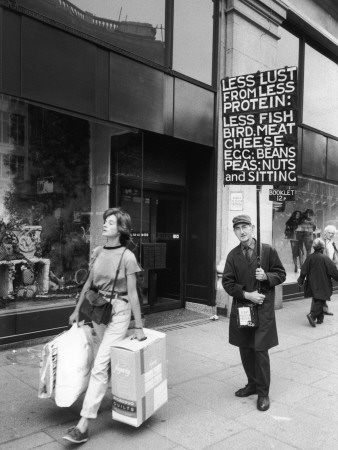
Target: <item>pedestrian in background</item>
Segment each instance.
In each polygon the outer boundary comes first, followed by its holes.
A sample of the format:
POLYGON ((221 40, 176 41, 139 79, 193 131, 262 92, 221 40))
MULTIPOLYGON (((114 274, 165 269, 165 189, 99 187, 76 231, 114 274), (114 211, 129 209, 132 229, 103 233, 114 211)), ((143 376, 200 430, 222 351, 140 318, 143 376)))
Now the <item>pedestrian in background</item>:
POLYGON ((261 251, 261 264, 258 266, 256 242, 253 236, 254 228, 250 216, 246 215, 240 215, 233 218, 233 227, 240 244, 231 251, 227 257, 222 280, 223 287, 227 293, 233 297, 229 328, 229 343, 239 347, 242 364, 248 380, 247 385, 234 393, 238 397, 246 397, 258 393, 257 409, 261 411, 268 411, 270 404, 269 394, 270 382, 270 362, 268 350, 278 344, 278 339, 275 315, 275 286, 283 283, 286 277, 286 273, 275 249, 266 244, 262 244, 261 251), (244 305, 250 303, 256 304, 259 320, 259 328, 239 328, 236 319, 236 305, 244 305))
MULTIPOLYGON (((336 227, 332 225, 328 225, 324 230, 324 244, 325 242, 324 254, 326 255, 333 261, 337 268, 338 268, 338 251, 336 246, 334 240, 333 240, 336 233, 336 227)), ((323 309, 324 315, 333 315, 333 313, 329 311, 328 305, 326 301, 323 309)))
POLYGON ((90 419, 96 419, 99 407, 107 389, 109 378, 110 354, 112 345, 122 340, 126 335, 129 326, 132 310, 135 320, 135 330, 133 338, 140 340, 146 339, 143 331, 140 306, 137 291, 136 274, 141 271, 135 256, 126 246, 130 240, 131 226, 130 216, 120 208, 112 208, 105 211, 103 215, 103 235, 108 240, 105 246, 94 249, 90 266, 91 268, 89 276, 83 287, 77 304, 69 319, 69 323, 78 322, 81 305, 84 301, 85 295, 92 285, 109 301, 117 270, 121 260, 121 269, 118 273, 115 284, 112 317, 107 325, 92 323, 100 343, 81 411, 81 417, 77 425, 70 428, 63 438, 75 444, 85 443, 88 439, 88 428, 90 419))
POLYGON ((316 229, 316 225, 314 222, 314 211, 311 209, 307 209, 301 216, 299 225, 296 230, 296 237, 298 241, 300 250, 303 251, 303 243, 306 251, 306 256, 310 255, 313 242, 313 233, 316 229))
POLYGON ((304 297, 313 297, 310 312, 307 316, 308 321, 312 327, 316 327, 316 324, 322 324, 324 319, 324 314, 323 310, 326 300, 330 300, 332 293, 332 278, 338 281, 338 271, 335 265, 328 256, 324 254, 325 243, 320 237, 314 240, 313 245, 314 253, 307 257, 301 269, 300 275, 297 281, 300 286, 304 286, 304 297))
POLYGON ((300 223, 301 217, 301 211, 295 210, 285 224, 285 238, 290 239, 292 254, 294 265, 294 272, 298 272, 298 258, 301 266, 303 262, 303 251, 300 247, 298 240, 296 238, 296 231, 300 223))

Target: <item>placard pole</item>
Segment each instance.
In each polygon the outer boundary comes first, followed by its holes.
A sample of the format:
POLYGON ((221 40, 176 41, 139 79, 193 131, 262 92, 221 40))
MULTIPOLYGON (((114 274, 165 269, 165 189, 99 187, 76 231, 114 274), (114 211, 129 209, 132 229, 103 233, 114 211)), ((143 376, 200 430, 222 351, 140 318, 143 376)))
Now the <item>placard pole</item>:
MULTIPOLYGON (((256 213, 257 217, 256 221, 257 231, 257 245, 256 249, 257 259, 257 265, 259 269, 260 267, 260 248, 261 250, 260 241, 260 198, 261 186, 257 184, 256 189, 256 209, 257 209, 256 213)), ((258 281, 258 292, 260 292, 260 281, 258 281)))

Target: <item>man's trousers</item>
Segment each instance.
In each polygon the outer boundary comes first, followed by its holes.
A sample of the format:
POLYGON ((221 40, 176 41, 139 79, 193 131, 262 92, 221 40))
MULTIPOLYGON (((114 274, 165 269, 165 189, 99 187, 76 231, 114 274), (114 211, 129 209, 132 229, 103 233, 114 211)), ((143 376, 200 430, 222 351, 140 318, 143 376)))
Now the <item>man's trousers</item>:
POLYGON ((270 380, 270 361, 268 351, 255 351, 254 349, 246 347, 240 347, 240 353, 243 367, 247 376, 248 380, 248 385, 255 387, 259 396, 266 396, 269 394, 270 380))

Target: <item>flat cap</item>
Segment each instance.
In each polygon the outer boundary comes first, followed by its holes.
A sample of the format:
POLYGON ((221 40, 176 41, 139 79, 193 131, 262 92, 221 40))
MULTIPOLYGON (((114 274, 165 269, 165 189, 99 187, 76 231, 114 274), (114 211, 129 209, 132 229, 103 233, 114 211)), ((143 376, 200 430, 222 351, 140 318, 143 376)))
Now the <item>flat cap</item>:
POLYGON ((234 217, 232 221, 233 221, 233 227, 234 227, 240 224, 245 224, 252 225, 251 219, 250 216, 246 215, 239 215, 235 217, 234 217))

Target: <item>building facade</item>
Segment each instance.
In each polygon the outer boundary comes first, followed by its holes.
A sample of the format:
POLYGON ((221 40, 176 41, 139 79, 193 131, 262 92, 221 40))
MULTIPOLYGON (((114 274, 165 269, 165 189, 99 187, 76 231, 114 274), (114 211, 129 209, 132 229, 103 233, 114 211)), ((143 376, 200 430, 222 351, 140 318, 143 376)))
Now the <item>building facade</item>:
POLYGON ((268 185, 261 191, 261 239, 277 247, 288 273, 287 281, 280 292, 280 300, 299 296, 295 281, 298 268, 307 250, 305 245, 329 223, 338 224, 336 193, 338 177, 335 170, 338 160, 337 101, 338 9, 334 1, 224 0, 148 0, 140 1, 34 0, 0 0, 0 193, 1 197, 0 262, 0 345, 57 333, 65 327, 87 273, 89 257, 93 248, 101 244, 102 214, 106 208, 118 205, 130 212, 133 222, 134 251, 144 270, 142 289, 143 313, 185 307, 209 311, 216 306, 221 314, 227 312, 229 300, 216 280, 228 252, 236 243, 232 231, 232 217, 242 211, 256 216, 256 193, 250 186, 222 185, 224 164, 219 87, 221 78, 290 66, 298 66, 299 103, 298 108, 298 166, 299 180, 294 201, 277 205, 268 200, 268 185), (286 233, 285 224, 294 212, 312 210, 315 227, 308 241, 298 242, 296 235, 286 233))
MULTIPOLYGON (((223 22, 220 28, 220 74, 221 78, 266 71, 287 67, 298 67, 298 184, 295 188, 295 200, 278 203, 269 201, 269 190, 274 186, 263 186, 260 196, 261 241, 271 244, 277 249, 287 272, 286 282, 278 290, 278 303, 303 296, 296 282, 300 266, 311 249, 313 238, 323 236, 324 227, 329 224, 337 225, 338 218, 337 210, 338 112, 338 7, 334 1, 297 0, 273 1, 240 1, 234 0, 222 3, 223 10, 221 14, 223 22), (307 218, 294 223, 295 217, 307 218)), ((256 191, 254 186, 228 185, 224 187, 221 182, 223 175, 222 128, 222 105, 219 101, 218 165, 217 232, 216 259, 220 276, 228 250, 237 244, 232 229, 232 218, 242 212, 249 213, 256 224, 256 191)), ((224 293, 219 282, 217 293, 217 303, 228 309, 230 300, 224 293)))

